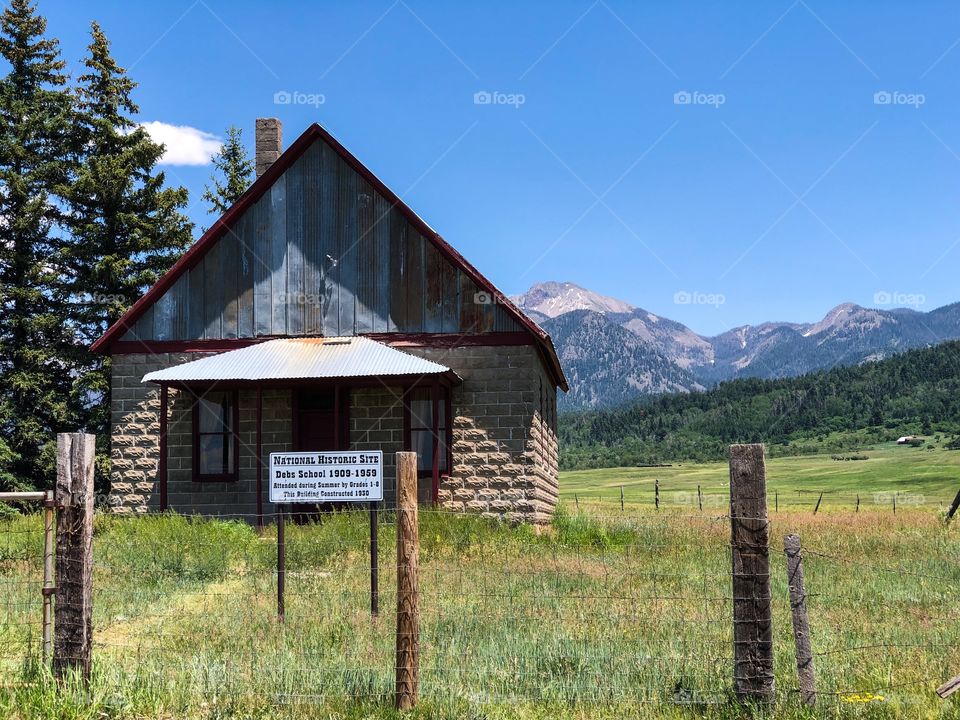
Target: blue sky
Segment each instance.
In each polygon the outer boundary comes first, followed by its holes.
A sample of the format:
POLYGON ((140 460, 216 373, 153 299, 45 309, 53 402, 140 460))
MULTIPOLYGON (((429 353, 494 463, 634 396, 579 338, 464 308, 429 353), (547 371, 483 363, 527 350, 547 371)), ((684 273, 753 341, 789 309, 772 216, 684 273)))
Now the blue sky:
MULTIPOLYGON (((219 137, 230 123, 241 126, 250 145, 255 116, 281 117, 287 145, 312 121, 324 125, 505 292, 516 293, 543 279, 569 280, 680 321, 706 335, 765 320, 812 321, 843 300, 870 306, 910 305, 925 311, 960 299, 956 271, 960 258, 960 102, 960 5, 934 2, 657 2, 443 3, 414 0, 338 3, 175 1, 148 3, 39 1, 73 68, 83 55, 90 20, 101 22, 119 59, 137 82, 143 121, 190 127, 219 137), (276 104, 276 93, 293 93, 297 103, 276 104)), ((179 164, 166 166, 170 180, 189 188, 197 225, 211 224, 199 197, 211 167, 179 164)), ((192 154, 176 161, 204 160, 200 142, 192 154)))

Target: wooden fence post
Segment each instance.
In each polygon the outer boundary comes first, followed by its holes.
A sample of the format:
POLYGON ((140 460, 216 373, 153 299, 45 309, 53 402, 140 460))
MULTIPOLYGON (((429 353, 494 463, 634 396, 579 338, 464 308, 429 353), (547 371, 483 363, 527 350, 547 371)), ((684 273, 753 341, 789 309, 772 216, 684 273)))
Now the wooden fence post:
POLYGON ((624 492, 622 484, 620 487, 620 498, 621 512, 625 511, 624 510, 624 492))
POLYGON ((417 493, 417 454, 413 452, 398 452, 396 456, 397 478, 397 609, 395 706, 401 710, 412 709, 417 703, 419 680, 419 584, 418 580, 419 546, 417 493))
POLYGON ((814 509, 813 513, 815 516, 818 512, 822 501, 823 496, 823 492, 821 491, 820 493, 814 509))
POLYGON ((54 621, 53 673, 59 680, 73 670, 79 670, 84 680, 89 680, 91 668, 92 621, 92 544, 93 536, 95 435, 81 433, 62 433, 57 435, 57 473, 55 497, 59 510, 56 514, 56 581, 54 621))
POLYGON ((947 513, 946 518, 946 523, 949 523, 960 505, 960 491, 958 491, 947 513))
POLYGON ((655 479, 655 506, 657 510, 659 510, 660 504, 660 486, 659 479, 655 479))
POLYGON ((775 691, 773 665, 772 617, 769 564, 769 531, 766 500, 764 449, 762 444, 730 445, 730 502, 732 538, 733 631, 734 641, 734 690, 739 699, 768 703, 774 700, 775 691))
POLYGON ((799 683, 801 700, 805 705, 814 706, 816 702, 816 688, 814 662, 811 645, 802 562, 800 536, 792 534, 784 537, 784 548, 787 564, 789 590, 795 646, 796 663, 799 683))

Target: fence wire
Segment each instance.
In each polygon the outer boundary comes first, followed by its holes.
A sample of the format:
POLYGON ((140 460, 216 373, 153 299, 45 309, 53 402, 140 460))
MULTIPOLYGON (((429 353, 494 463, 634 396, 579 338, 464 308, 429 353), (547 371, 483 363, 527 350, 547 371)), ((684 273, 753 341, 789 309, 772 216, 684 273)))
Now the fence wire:
POLYGON ((42 654, 42 602, 44 547, 44 527, 41 513, 23 516, 5 512, 0 517, 0 686, 16 685, 20 681, 24 663, 42 654))
MULTIPOLYGON (((730 516, 718 508, 662 504, 661 509, 600 506, 567 502, 550 527, 541 530, 433 509, 420 509, 420 698, 450 708, 454 718, 471 706, 543 704, 590 709, 630 706, 696 707, 728 704, 733 670, 730 516)), ((256 528, 254 516, 230 516, 212 520, 173 515, 127 518, 103 514, 96 518, 94 561, 94 682, 114 692, 147 690, 181 712, 203 707, 345 708, 356 703, 389 706, 394 692, 397 567, 395 513, 381 509, 378 513, 379 615, 371 617, 369 519, 365 511, 328 513, 286 525, 284 619, 278 620, 277 527, 256 528)), ((895 525, 882 523, 885 512, 865 509, 830 521, 811 513, 771 515, 769 555, 773 605, 777 702, 787 707, 798 703, 782 535, 801 534, 812 638, 821 703, 939 707, 931 689, 960 671, 960 544, 933 511, 900 516, 895 525)), ((0 521, 2 684, 35 680, 26 669, 39 654, 43 526, 39 514, 0 521)))

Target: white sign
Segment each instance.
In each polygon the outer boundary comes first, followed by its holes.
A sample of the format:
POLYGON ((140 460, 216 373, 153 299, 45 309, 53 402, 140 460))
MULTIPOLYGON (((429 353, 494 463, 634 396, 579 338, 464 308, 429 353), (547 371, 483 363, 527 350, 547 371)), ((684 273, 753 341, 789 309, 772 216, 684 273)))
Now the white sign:
POLYGON ((382 451, 337 451, 332 452, 287 452, 270 454, 269 475, 269 496, 272 503, 358 502, 378 501, 383 499, 382 451))

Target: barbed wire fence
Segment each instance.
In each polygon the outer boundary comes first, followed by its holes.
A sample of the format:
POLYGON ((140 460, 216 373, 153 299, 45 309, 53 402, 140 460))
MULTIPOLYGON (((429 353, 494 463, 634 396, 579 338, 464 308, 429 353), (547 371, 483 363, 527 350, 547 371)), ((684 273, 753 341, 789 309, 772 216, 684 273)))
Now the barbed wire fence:
MULTIPOLYGON (((329 512, 285 527, 285 598, 282 623, 278 617, 278 540, 275 525, 257 532, 253 516, 223 516, 216 521, 172 514, 130 518, 100 514, 92 566, 92 685, 131 697, 164 697, 165 707, 236 709, 344 708, 362 703, 378 709, 398 702, 398 671, 404 671, 405 692, 461 716, 465 708, 489 704, 597 707, 717 707, 751 697, 791 707, 806 699, 797 675, 787 559, 781 549, 782 536, 800 530, 811 657, 819 706, 881 702, 901 707, 914 703, 938 706, 932 689, 960 670, 960 574, 955 559, 958 546, 935 516, 928 525, 885 525, 888 537, 917 553, 892 563, 878 556, 877 536, 854 532, 876 523, 876 510, 840 545, 827 541, 828 516, 760 516, 739 506, 667 504, 663 492, 661 513, 564 505, 549 528, 540 529, 432 508, 419 508, 415 593, 410 591, 410 565, 398 555, 398 510, 378 507, 378 614, 372 617, 368 518, 365 512, 329 512), (415 594, 417 633, 408 629, 415 594), (407 642, 400 659, 398 637, 407 642), (750 530, 738 539, 738 524, 750 530), (743 554, 753 563, 745 573, 743 554)), ((0 583, 4 589, 0 685, 43 684, 42 649, 43 522, 36 514, 0 521, 0 583)), ((770 500, 754 487, 739 498, 757 508, 770 500)))
POLYGON ((13 497, 9 492, 0 504, 0 577, 0 610, 2 617, 0 628, 0 686, 11 687, 21 682, 25 663, 42 656, 44 641, 44 624, 39 602, 44 588, 44 524, 42 514, 19 515, 9 509, 14 503, 28 505, 36 500, 13 497))

